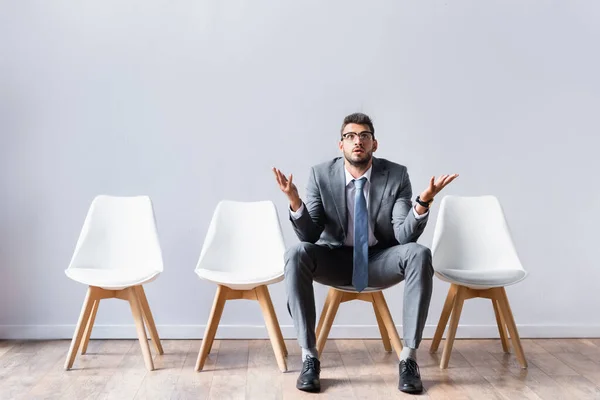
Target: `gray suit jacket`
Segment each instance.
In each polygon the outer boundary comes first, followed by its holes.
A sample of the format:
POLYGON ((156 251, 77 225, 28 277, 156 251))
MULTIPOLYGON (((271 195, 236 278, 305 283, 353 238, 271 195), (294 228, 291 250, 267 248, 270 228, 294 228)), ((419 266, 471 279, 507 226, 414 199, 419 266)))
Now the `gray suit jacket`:
MULTIPOLYGON (((369 197, 369 219, 378 243, 375 247, 384 248, 416 241, 423 232, 428 219, 428 215, 420 220, 416 219, 412 210, 412 188, 406 167, 374 156, 369 197)), ((331 247, 339 247, 343 245, 347 232, 347 207, 346 202, 344 160, 341 156, 332 160, 315 166, 311 168, 307 189, 304 212, 298 220, 289 217, 300 241, 314 243, 331 247)))

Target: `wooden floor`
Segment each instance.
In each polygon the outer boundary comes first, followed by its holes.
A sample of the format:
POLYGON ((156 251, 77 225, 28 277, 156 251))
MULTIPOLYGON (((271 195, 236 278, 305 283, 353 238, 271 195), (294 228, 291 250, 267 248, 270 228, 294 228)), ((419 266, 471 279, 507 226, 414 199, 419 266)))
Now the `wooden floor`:
MULTIPOLYGON (((381 340, 329 340, 322 358, 322 392, 318 395, 303 393, 294 388, 301 365, 298 346, 294 340, 286 340, 289 352, 287 373, 280 373, 269 341, 263 340, 223 340, 215 342, 204 371, 196 373, 194 367, 200 344, 200 340, 162 340, 165 355, 154 357, 155 371, 147 373, 138 342, 131 340, 91 340, 87 356, 78 354, 73 370, 66 372, 63 368, 70 341, 50 341, 30 342, 0 341, 0 399, 228 399, 293 399, 308 398, 331 399, 378 399, 415 398, 397 391, 398 371, 396 355, 384 352, 381 340)), ((522 371, 513 354, 503 354, 499 340, 456 340, 448 370, 440 370, 438 364, 442 352, 432 355, 428 352, 430 341, 425 341, 418 355, 426 392, 417 398, 443 399, 600 399, 600 339, 553 339, 549 340, 522 340, 530 369, 522 371)))

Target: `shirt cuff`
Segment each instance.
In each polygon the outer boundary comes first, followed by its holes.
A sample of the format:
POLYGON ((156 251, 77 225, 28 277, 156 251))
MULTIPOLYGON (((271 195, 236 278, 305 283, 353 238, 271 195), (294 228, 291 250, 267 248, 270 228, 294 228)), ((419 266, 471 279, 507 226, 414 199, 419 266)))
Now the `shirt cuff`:
POLYGON ((416 206, 413 206, 412 209, 416 220, 420 220, 424 218, 428 215, 429 211, 428 209, 424 214, 419 215, 416 211, 416 206))
POLYGON ((296 211, 291 210, 291 207, 290 210, 290 214, 293 219, 298 219, 302 216, 304 209, 304 204, 302 203, 300 208, 296 211))

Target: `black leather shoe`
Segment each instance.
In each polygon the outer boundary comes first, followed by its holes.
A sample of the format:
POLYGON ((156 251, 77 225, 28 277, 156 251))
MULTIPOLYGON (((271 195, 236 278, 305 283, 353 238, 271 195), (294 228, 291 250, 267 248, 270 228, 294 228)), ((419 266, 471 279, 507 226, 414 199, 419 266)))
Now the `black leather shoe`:
POLYGON ((303 367, 299 377, 298 376, 296 387, 300 390, 311 392, 320 392, 320 361, 316 358, 308 356, 303 363, 303 367))
POLYGON ((423 392, 423 387, 420 375, 419 367, 414 359, 408 358, 409 359, 400 361, 399 366, 399 382, 398 389, 403 392, 411 394, 417 394, 423 392))

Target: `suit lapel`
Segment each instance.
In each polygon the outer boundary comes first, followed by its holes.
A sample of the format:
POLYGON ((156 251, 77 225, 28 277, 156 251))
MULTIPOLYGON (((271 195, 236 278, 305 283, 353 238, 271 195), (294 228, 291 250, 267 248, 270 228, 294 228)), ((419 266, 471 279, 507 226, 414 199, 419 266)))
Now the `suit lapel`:
POLYGON ((345 180, 344 161, 341 157, 337 162, 332 165, 329 176, 330 184, 332 195, 337 212, 340 224, 346 237, 347 223, 347 210, 346 195, 345 180))
POLYGON ((371 225, 375 231, 375 222, 380 208, 387 183, 388 175, 388 170, 382 167, 378 159, 373 158, 373 166, 371 178, 369 198, 369 214, 371 225))

